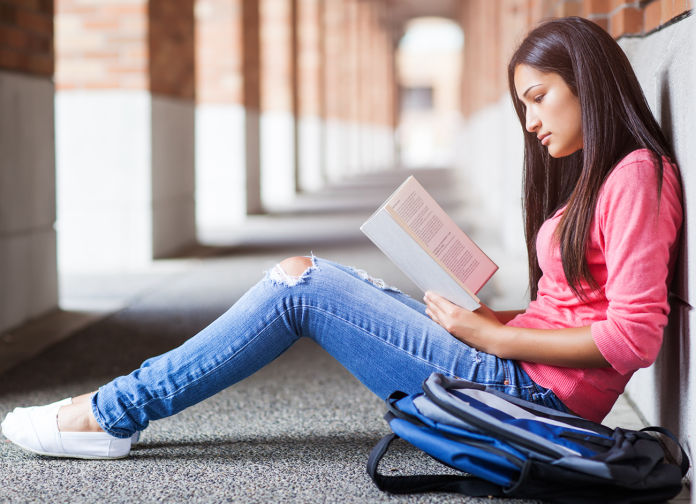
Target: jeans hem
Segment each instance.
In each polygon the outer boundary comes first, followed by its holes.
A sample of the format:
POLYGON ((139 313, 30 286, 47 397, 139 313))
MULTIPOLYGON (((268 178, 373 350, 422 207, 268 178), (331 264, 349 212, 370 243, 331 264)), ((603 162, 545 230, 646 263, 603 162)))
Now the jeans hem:
POLYGON ((90 398, 91 407, 92 413, 100 427, 109 435, 117 438, 122 439, 128 438, 132 436, 132 434, 121 434, 113 432, 106 424, 104 418, 99 411, 96 405, 96 397, 98 392, 97 390, 90 398))

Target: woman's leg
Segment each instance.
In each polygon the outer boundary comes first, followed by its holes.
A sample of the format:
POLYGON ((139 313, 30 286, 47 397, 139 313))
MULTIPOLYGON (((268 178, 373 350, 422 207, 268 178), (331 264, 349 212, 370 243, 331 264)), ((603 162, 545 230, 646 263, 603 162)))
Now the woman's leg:
MULTIPOLYGON (((126 437, 147 427, 149 421, 172 415, 247 377, 277 357, 301 337, 309 337, 317 342, 378 396, 385 397, 395 389, 413 392, 419 390, 421 382, 434 371, 475 381, 511 388, 518 386, 514 364, 477 351, 458 341, 424 314, 421 304, 394 290, 383 288, 353 270, 322 260, 303 259, 308 267, 301 275, 289 274, 278 266, 251 289, 230 309, 202 331, 179 347, 144 363, 140 368, 101 387, 92 399, 92 411, 100 426, 114 437, 126 437)), ((533 385, 523 385, 533 394, 533 385)))
MULTIPOLYGON (((418 391, 423 380, 435 371, 498 387, 509 393, 553 406, 553 395, 535 385, 514 362, 479 352, 458 341, 424 314, 424 305, 360 272, 328 261, 305 258, 291 258, 275 268, 226 312, 202 331, 176 349, 144 362, 140 368, 101 387, 89 402, 81 401, 59 408, 50 407, 44 413, 46 429, 55 424, 56 413, 62 430, 58 437, 69 434, 71 430, 83 431, 85 421, 117 438, 129 438, 135 431, 145 429, 150 421, 171 415, 210 396, 248 376, 274 359, 301 337, 309 337, 316 341, 377 395, 384 398, 396 388, 409 393, 418 391), (73 429, 65 421, 83 422, 83 426, 73 429)), ((111 451, 99 451, 99 457, 127 454, 128 444, 111 451)), ((22 411, 12 423, 24 437, 19 416, 29 415, 22 411)), ((89 438, 76 438, 80 450, 89 445, 89 438)), ((64 451, 62 456, 73 456, 74 452, 64 451)), ((99 437, 99 442, 114 443, 99 437)))
MULTIPOLYGON (((414 299, 395 288, 387 285, 383 280, 373 278, 366 271, 321 259, 326 262, 381 289, 392 298, 406 305, 427 318, 427 324, 435 324, 438 337, 444 337, 445 342, 452 344, 459 348, 464 347, 469 350, 468 359, 462 359, 455 363, 453 376, 488 385, 508 394, 562 411, 569 412, 568 408, 560 401, 552 391, 534 383, 522 368, 517 361, 500 359, 496 356, 477 351, 456 339, 425 315, 425 304, 414 299)), ((397 387, 401 390, 412 393, 421 391, 422 380, 415 384, 415 388, 397 387)))

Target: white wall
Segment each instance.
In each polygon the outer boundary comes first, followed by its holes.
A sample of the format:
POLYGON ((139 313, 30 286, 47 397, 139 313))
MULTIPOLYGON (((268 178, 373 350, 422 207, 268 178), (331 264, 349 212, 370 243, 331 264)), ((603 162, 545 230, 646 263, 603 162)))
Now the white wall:
POLYGON ((336 119, 328 119, 325 123, 325 166, 327 181, 333 182, 342 178, 347 173, 349 144, 348 143, 348 128, 344 122, 336 119))
POLYGON ((56 156, 58 208, 58 258, 61 271, 85 271, 138 269, 147 266, 154 257, 173 252, 195 239, 194 212, 194 111, 193 104, 151 96, 148 91, 88 90, 56 92, 56 156))
POLYGON ((57 218, 59 266, 62 271, 76 271, 141 267, 150 262, 152 247, 151 186, 150 165, 151 154, 150 97, 147 91, 58 91, 56 95, 56 150, 58 211, 57 218))
POLYGON ((329 182, 334 182, 357 174, 382 170, 392 168, 396 162, 395 155, 395 138, 393 128, 386 126, 362 124, 334 119, 328 119, 324 124, 325 147, 324 162, 326 178, 329 182))
POLYGON ((324 184, 324 172, 322 168, 322 148, 321 144, 323 137, 323 122, 319 117, 313 116, 303 116, 298 120, 299 136, 298 144, 299 154, 299 173, 298 180, 300 190, 312 192, 321 189, 324 184))
POLYGON ((205 241, 211 234, 223 229, 230 229, 240 224, 246 214, 246 190, 245 113, 242 105, 216 104, 201 104, 196 107, 196 214, 197 232, 199 239, 205 241))
POLYGON ((292 113, 273 111, 261 113, 260 121, 261 200, 265 209, 272 209, 277 206, 282 206, 293 201, 296 193, 294 158, 295 154, 294 145, 294 121, 292 113))
POLYGON ((56 259, 55 210, 54 125, 53 84, 50 79, 0 71, 0 183, 0 332, 18 325, 31 318, 57 307, 58 300, 56 259))
POLYGON ((693 462, 696 452, 696 345, 692 344, 690 330, 696 330, 696 313, 693 309, 696 301, 696 211, 696 56, 696 16, 691 16, 649 36, 622 40, 621 45, 633 64, 652 110, 674 148, 680 167, 685 197, 685 223, 682 251, 672 303, 672 313, 661 354, 654 366, 636 373, 628 385, 629 394, 649 422, 666 426, 676 432, 690 447, 693 462))
POLYGON ((466 206, 462 221, 481 246, 500 268, 487 288, 490 306, 499 309, 521 309, 528 303, 528 281, 526 255, 521 208, 521 195, 523 148, 522 131, 509 98, 506 94, 496 104, 489 106, 473 115, 463 125, 458 145, 457 164, 459 183, 463 200, 466 206))
POLYGON ((151 166, 152 188, 152 255, 155 259, 173 254, 194 243, 196 234, 195 211, 195 107, 192 101, 168 98, 155 95, 152 99, 151 111, 152 151, 151 166))
POLYGON ((344 123, 344 132, 348 135, 347 139, 348 149, 351 154, 346 159, 346 165, 347 171, 344 176, 354 175, 364 173, 371 173, 392 168, 394 164, 394 146, 395 140, 393 127, 366 123, 354 123, 344 123))
POLYGON ((372 172, 384 170, 393 167, 395 162, 394 155, 395 137, 393 128, 389 126, 369 124, 362 127, 363 132, 362 149, 367 171, 372 172))

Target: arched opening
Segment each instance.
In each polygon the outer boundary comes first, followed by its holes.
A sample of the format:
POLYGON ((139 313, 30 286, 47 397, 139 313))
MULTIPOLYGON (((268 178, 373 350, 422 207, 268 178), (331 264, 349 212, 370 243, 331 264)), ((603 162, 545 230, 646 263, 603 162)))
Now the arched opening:
POLYGON ((397 72, 400 91, 400 121, 398 127, 398 139, 402 166, 410 167, 450 166, 454 163, 456 134, 460 118, 461 67, 464 36, 458 24, 448 19, 436 17, 421 17, 411 20, 406 26, 405 32, 399 42, 397 52, 397 72))

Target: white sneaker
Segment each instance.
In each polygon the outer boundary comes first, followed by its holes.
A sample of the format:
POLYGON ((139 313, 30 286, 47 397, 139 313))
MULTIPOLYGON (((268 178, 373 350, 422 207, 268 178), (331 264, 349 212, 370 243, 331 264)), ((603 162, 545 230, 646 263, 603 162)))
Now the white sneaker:
POLYGON ((69 397, 44 406, 19 407, 16 407, 13 412, 13 413, 34 409, 41 407, 47 407, 57 405, 59 406, 68 405, 72 403, 72 399, 73 398, 69 397))
POLYGON ((114 459, 128 456, 131 446, 131 438, 117 438, 104 432, 59 432, 57 421, 57 413, 61 406, 68 403, 64 400, 44 406, 25 408, 17 408, 7 415, 1 426, 2 433, 8 439, 17 445, 31 452, 46 456, 91 459, 114 459))
MULTIPOLYGON (((56 405, 60 406, 72 404, 72 397, 69 397, 44 406, 20 407, 16 407, 12 413, 16 413, 22 410, 28 410, 38 408, 42 408, 51 406, 56 405)), ((131 445, 137 444, 140 440, 141 436, 141 431, 136 431, 131 437, 131 445)))

